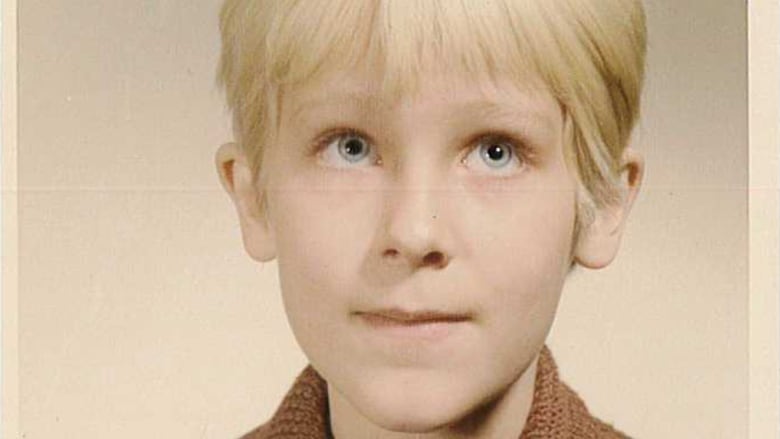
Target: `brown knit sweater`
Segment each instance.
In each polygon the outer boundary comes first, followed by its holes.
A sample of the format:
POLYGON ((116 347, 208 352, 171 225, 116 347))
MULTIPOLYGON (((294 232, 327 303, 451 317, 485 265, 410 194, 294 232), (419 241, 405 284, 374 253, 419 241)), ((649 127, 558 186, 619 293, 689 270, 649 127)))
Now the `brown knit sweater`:
MULTIPOLYGON (((538 363, 533 402, 523 432, 518 439, 539 439, 543 438, 566 439, 629 439, 627 436, 590 415, 581 399, 565 384, 559 378, 556 365, 546 345, 541 352, 538 363)), ((327 389, 326 383, 310 365, 298 377, 271 420, 242 437, 242 439, 332 439, 329 424, 327 389)))

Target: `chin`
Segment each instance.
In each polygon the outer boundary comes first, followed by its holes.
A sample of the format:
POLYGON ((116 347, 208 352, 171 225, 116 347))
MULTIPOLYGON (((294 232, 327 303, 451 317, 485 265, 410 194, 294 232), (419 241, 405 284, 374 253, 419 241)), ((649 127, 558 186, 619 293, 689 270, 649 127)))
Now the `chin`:
POLYGON ((364 416, 374 424, 386 430, 395 432, 414 433, 420 434, 433 432, 442 429, 458 421, 458 416, 438 411, 418 411, 411 410, 407 407, 364 407, 364 416))
POLYGON ((453 385, 453 381, 445 380, 438 382, 427 381, 424 385, 411 382, 391 382, 373 382, 366 385, 358 400, 354 401, 360 412, 374 424, 384 429, 396 432, 415 433, 429 433, 458 423, 478 406, 478 398, 470 398, 466 388, 453 385))

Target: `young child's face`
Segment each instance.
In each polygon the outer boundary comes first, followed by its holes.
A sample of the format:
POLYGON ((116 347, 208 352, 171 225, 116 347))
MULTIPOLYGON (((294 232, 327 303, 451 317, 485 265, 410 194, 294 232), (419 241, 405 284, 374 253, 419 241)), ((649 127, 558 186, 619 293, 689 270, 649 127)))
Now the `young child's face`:
POLYGON ((533 361, 549 330, 570 264, 575 217, 575 178, 564 163, 561 110, 552 96, 541 87, 518 87, 505 79, 474 81, 454 75, 425 75, 416 94, 388 100, 375 86, 379 81, 372 73, 353 71, 290 90, 282 95, 279 134, 265 158, 268 231, 275 245, 285 306, 295 336, 313 365, 339 394, 370 419, 386 427, 422 429, 455 421, 510 387, 533 361))

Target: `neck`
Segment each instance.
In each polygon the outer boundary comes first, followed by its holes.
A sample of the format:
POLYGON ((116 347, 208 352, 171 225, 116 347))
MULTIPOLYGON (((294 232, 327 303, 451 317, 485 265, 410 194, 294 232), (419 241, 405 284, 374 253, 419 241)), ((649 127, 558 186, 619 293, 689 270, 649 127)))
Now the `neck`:
POLYGON ((335 439, 360 439, 364 438, 381 439, 496 439, 519 438, 524 427, 532 406, 538 359, 538 355, 526 370, 503 392, 486 404, 476 407, 465 416, 454 420, 446 426, 426 433, 415 433, 391 431, 375 424, 358 410, 338 391, 328 384, 328 396, 331 430, 335 439))

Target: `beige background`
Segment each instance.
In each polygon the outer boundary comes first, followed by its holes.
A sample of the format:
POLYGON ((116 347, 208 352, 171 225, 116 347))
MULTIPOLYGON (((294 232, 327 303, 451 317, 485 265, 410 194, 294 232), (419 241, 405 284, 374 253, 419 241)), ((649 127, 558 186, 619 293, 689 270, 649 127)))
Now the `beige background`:
MULTIPOLYGON (((20 429, 26 438, 73 437, 234 437, 268 417, 305 360, 295 346, 283 316, 273 264, 257 267, 243 254, 231 205, 220 191, 211 165, 214 147, 230 137, 228 120, 212 81, 218 46, 215 20, 219 1, 156 0, 109 6, 81 0, 29 1, 19 4, 19 361, 20 429)), ((648 176, 619 259, 607 271, 575 273, 568 286, 550 342, 565 379, 582 394, 594 412, 637 437, 692 438, 746 438, 748 417, 746 13, 740 1, 647 1, 651 38, 645 113, 635 145, 647 156, 648 176)))

